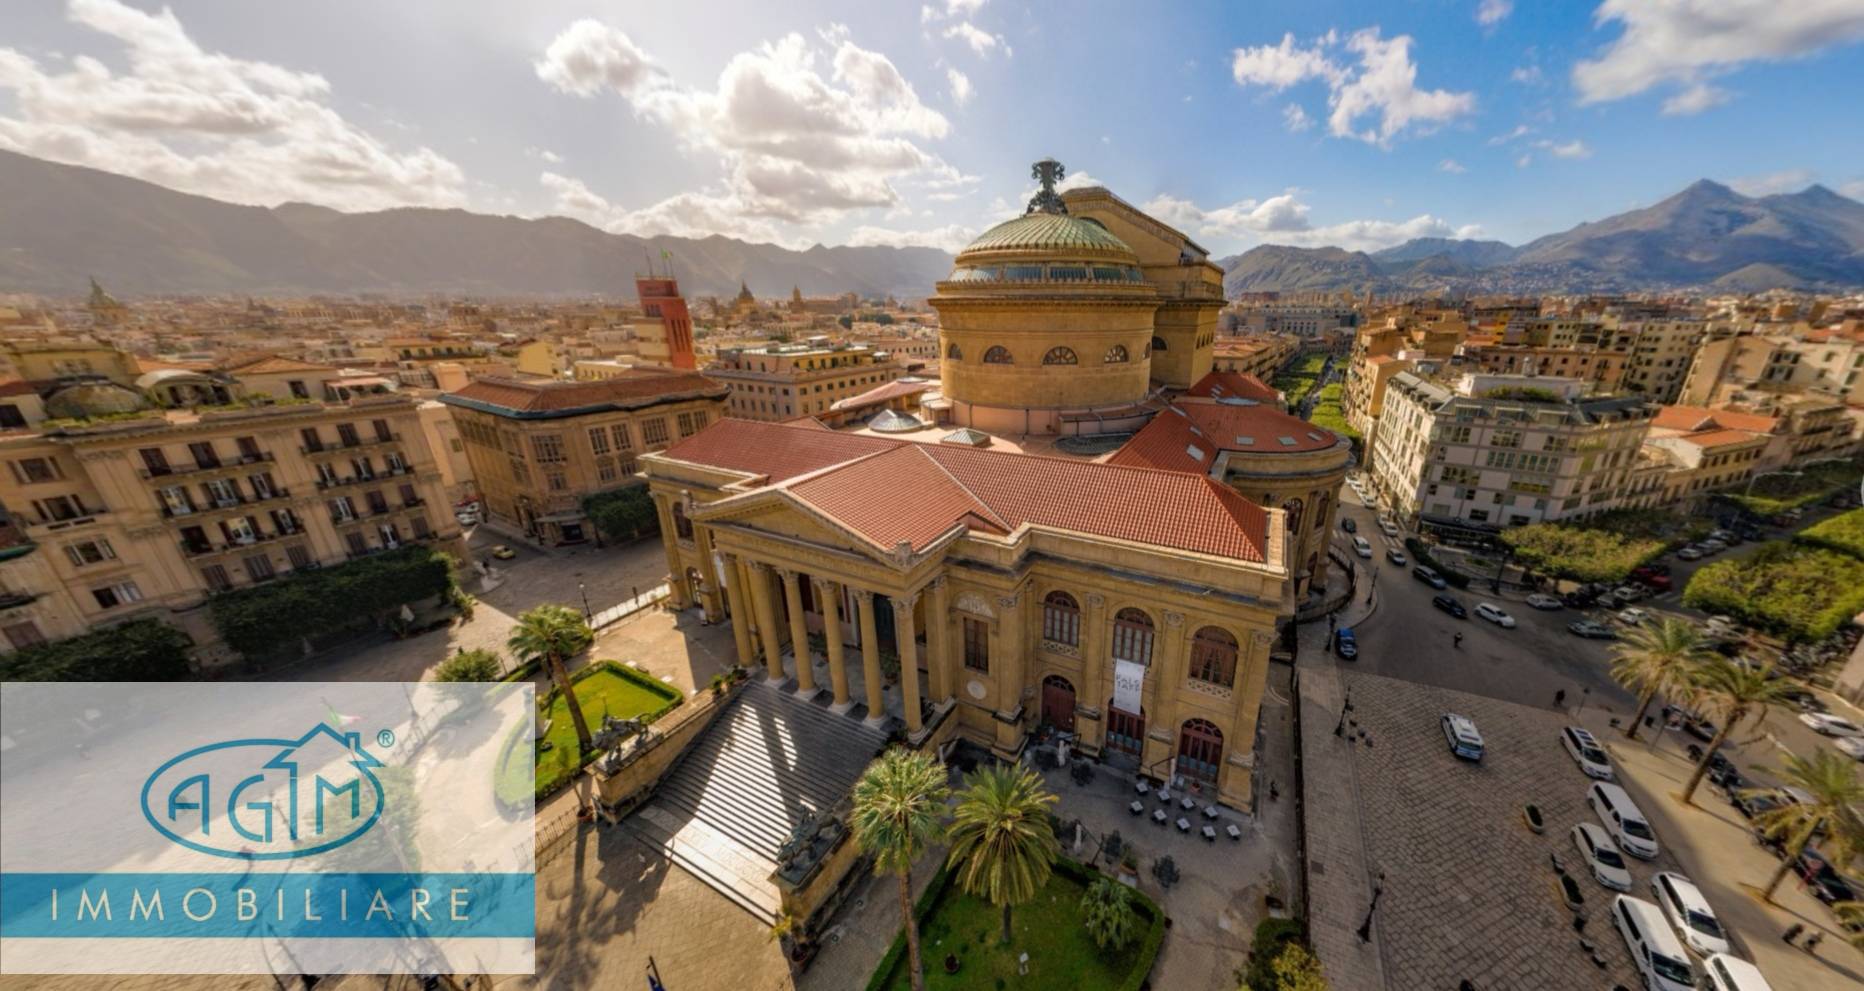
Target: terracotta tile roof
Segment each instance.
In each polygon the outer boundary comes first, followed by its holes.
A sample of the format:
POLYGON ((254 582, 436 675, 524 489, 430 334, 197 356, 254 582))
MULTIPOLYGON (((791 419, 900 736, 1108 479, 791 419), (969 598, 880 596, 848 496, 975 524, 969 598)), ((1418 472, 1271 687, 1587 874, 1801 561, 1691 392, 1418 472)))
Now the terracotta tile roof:
POLYGON ((687 395, 716 394, 722 397, 729 387, 697 373, 633 368, 622 374, 600 380, 579 382, 542 380, 532 381, 491 375, 474 380, 460 390, 441 396, 443 402, 523 415, 543 415, 638 407, 664 398, 687 395))
POLYGON ((1182 401, 1160 414, 1110 457, 1107 463, 1202 473, 1208 473, 1218 452, 1229 451, 1265 454, 1310 452, 1334 447, 1338 439, 1333 433, 1267 405, 1238 405, 1223 401, 1207 402, 1182 401))
POLYGON ((37 390, 32 382, 18 378, 12 378, 0 382, 0 397, 6 397, 36 394, 37 390))
POLYGON ((664 457, 770 477, 802 500, 886 548, 907 540, 917 550, 956 525, 1004 534, 1030 524, 1251 561, 1264 561, 1268 513, 1233 491, 1201 475, 819 430, 787 424, 726 419, 660 453, 664 457))
POLYGON ((1749 431, 1734 429, 1716 429, 1685 434, 1678 438, 1684 442, 1707 448, 1738 444, 1763 438, 1759 435, 1749 431))
POLYGON ((1716 429, 1733 429, 1764 433, 1772 433, 1778 424, 1777 418, 1764 415, 1697 406, 1676 405, 1660 407, 1652 422, 1653 428, 1686 431, 1716 429))
POLYGON ((275 355, 257 355, 238 362, 223 365, 221 369, 236 375, 267 374, 297 372, 326 372, 335 370, 332 366, 275 355))
POLYGON ((1280 402, 1280 393, 1251 374, 1234 372, 1212 371, 1194 384, 1187 394, 1192 396, 1217 398, 1234 397, 1259 400, 1265 402, 1280 402))
POLYGON ((898 379, 873 388, 855 396, 832 403, 831 410, 842 410, 878 404, 898 397, 919 394, 931 388, 932 383, 917 379, 898 379))

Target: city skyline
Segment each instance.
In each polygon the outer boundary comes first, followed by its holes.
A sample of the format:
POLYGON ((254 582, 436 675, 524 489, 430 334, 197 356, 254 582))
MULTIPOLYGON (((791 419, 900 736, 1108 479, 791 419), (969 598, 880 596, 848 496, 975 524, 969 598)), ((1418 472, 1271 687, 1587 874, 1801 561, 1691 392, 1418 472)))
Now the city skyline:
POLYGON ((1234 12, 1203 4, 1117 17, 1086 9, 1072 16, 997 0, 959 0, 874 10, 834 2, 780 10, 553 4, 519 13, 488 5, 243 9, 74 0, 18 13, 0 56, 0 147, 126 174, 237 203, 305 201, 356 211, 417 204, 532 216, 560 214, 631 234, 723 235, 782 244, 925 244, 951 250, 1024 206, 1029 160, 1051 154, 1070 165, 1073 183, 1100 182, 1223 255, 1263 243, 1378 249, 1421 235, 1524 240, 1659 199, 1704 176, 1749 193, 1796 191, 1816 181, 1855 198, 1864 194, 1856 134, 1820 131, 1820 104, 1801 95, 1863 69, 1864 3, 1719 4, 1711 20, 1684 2, 1547 9, 1487 0, 1387 9, 1348 3, 1234 12))

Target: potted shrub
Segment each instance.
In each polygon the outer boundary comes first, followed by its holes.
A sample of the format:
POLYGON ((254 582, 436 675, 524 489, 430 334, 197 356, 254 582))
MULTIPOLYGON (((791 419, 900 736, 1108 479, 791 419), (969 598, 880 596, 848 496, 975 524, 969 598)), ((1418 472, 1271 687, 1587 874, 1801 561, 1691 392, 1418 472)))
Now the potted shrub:
POLYGON ((1524 806, 1524 818, 1529 829, 1536 834, 1542 834, 1545 828, 1545 824, 1542 814, 1537 805, 1531 803, 1524 806))
POLYGON ((1583 894, 1576 880, 1569 874, 1560 874, 1558 881, 1561 895, 1568 908, 1576 911, 1582 907, 1584 903, 1583 894))

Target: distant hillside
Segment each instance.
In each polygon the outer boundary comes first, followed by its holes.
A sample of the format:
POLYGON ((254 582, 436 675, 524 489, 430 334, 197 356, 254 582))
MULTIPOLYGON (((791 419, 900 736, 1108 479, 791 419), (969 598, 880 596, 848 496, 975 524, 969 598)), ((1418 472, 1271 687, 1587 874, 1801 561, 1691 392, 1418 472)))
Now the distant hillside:
POLYGON ((687 295, 734 295, 743 281, 762 297, 787 296, 793 286, 812 296, 856 291, 865 295, 925 296, 950 271, 951 255, 929 248, 817 246, 801 252, 717 236, 700 239, 616 235, 566 218, 527 219, 454 210, 402 209, 353 214, 298 203, 265 208, 229 204, 109 173, 0 152, 0 290, 77 295, 92 274, 118 294, 352 292, 474 294, 492 296, 599 294, 632 298, 634 274, 664 249, 672 254, 675 271, 687 295))
POLYGON ((1700 287, 1749 292, 1778 288, 1843 289, 1864 286, 1864 205, 1816 184, 1799 193, 1751 198, 1704 179, 1650 207, 1583 224, 1517 248, 1499 242, 1424 238, 1367 255, 1330 248, 1309 249, 1264 245, 1223 261, 1228 292, 1369 289, 1377 291, 1608 291, 1700 287))

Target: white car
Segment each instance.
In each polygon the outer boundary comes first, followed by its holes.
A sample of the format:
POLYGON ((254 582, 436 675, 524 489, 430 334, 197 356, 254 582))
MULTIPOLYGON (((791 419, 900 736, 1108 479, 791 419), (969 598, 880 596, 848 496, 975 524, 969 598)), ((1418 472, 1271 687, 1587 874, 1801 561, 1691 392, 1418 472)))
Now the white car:
POLYGON ((1799 720, 1813 730, 1824 735, 1845 738, 1864 737, 1864 730, 1847 720, 1840 717, 1824 713, 1811 712, 1799 714, 1799 720))
POLYGON ((1614 780, 1615 774, 1608 756, 1595 736, 1583 727, 1571 726, 1564 728, 1561 733, 1562 745, 1587 777, 1608 781, 1614 780))
POLYGON ((1570 832, 1571 839, 1596 881, 1605 887, 1616 891, 1627 892, 1631 890, 1633 879, 1620 852, 1604 829, 1591 823, 1581 823, 1574 826, 1570 832))
POLYGON ((1728 936, 1700 889, 1685 876, 1672 872, 1659 872, 1653 875, 1650 884, 1653 897, 1689 950, 1705 957, 1729 951, 1728 936))
POLYGON ((1857 760, 1864 761, 1864 738, 1853 737, 1836 739, 1834 747, 1857 760))
POLYGON ((1771 986, 1753 964, 1729 954, 1716 954, 1704 961, 1704 991, 1771 991, 1771 986))
POLYGON ((1373 557, 1373 549, 1371 544, 1366 538, 1355 536, 1353 540, 1354 551, 1360 558, 1369 559, 1373 557))
POLYGON ((1642 625, 1649 617, 1648 611, 1640 608, 1633 607, 1621 610, 1616 614, 1616 618, 1627 625, 1636 626, 1642 625))
POLYGON ((1482 602, 1477 604, 1474 611, 1476 615, 1506 629, 1512 629, 1516 627, 1516 620, 1509 614, 1492 603, 1482 602))
POLYGON ((1704 556, 1702 552, 1693 546, 1687 546, 1677 551, 1677 557, 1682 560, 1687 561, 1694 561, 1699 560, 1704 556))
POLYGON ((1389 537, 1399 537, 1400 531, 1396 523, 1392 519, 1381 517, 1378 521, 1378 526, 1382 533, 1389 537))
POLYGON ((1525 600, 1530 607, 1542 610, 1558 610, 1564 607, 1564 603, 1558 597, 1544 593, 1535 593, 1528 596, 1525 600))

